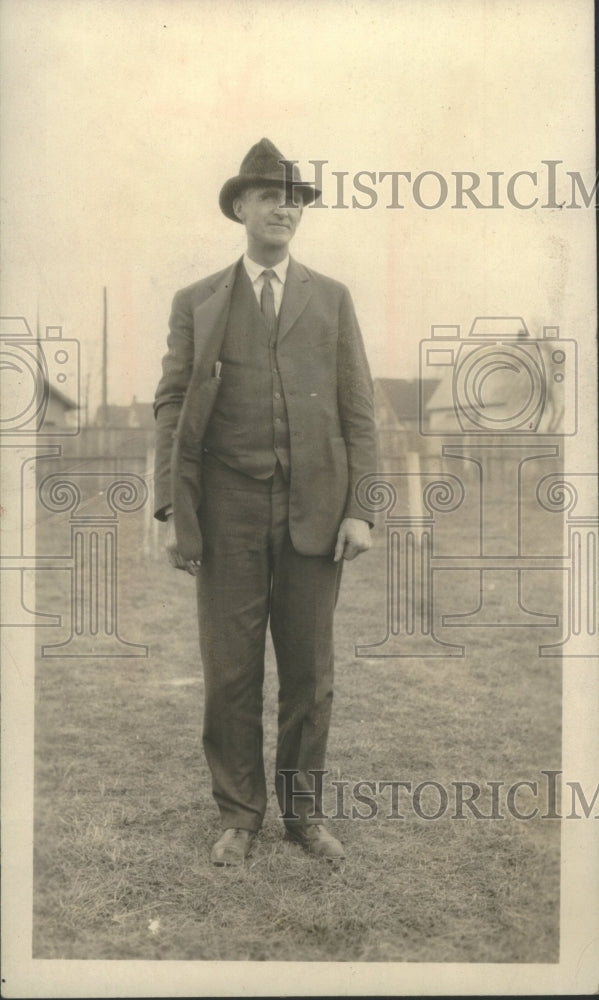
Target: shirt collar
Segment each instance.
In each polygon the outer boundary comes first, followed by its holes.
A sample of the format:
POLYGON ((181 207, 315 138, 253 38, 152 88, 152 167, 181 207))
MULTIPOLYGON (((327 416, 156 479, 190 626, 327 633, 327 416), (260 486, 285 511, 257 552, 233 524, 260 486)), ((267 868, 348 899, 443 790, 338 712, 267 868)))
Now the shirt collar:
MULTIPOLYGON (((252 283, 258 279, 267 268, 260 264, 254 261, 245 253, 243 257, 243 263, 252 283)), ((289 254, 280 262, 271 268, 284 286, 286 277, 290 259, 289 254)))

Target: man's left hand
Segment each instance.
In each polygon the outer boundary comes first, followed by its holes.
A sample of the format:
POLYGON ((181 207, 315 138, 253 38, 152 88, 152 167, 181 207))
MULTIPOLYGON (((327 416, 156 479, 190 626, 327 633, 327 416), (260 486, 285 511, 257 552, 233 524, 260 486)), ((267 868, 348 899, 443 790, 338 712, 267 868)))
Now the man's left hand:
POLYGON ((356 518, 345 518, 341 524, 338 533, 333 561, 338 562, 342 557, 347 560, 352 560, 361 553, 371 548, 370 526, 367 521, 356 518))

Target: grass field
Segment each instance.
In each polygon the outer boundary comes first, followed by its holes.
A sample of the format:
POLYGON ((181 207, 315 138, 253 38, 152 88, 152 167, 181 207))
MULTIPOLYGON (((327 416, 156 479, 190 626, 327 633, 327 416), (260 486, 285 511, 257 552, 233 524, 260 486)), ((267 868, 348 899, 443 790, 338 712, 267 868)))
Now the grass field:
MULTIPOLYGON (((403 819, 388 819, 388 793, 375 819, 332 820, 329 826, 345 843, 349 860, 336 870, 284 842, 273 790, 265 824, 244 870, 214 869, 207 857, 220 828, 201 747, 202 679, 198 655, 194 580, 158 561, 140 556, 141 517, 124 518, 119 556, 120 616, 122 637, 149 645, 149 659, 41 659, 36 665, 35 900, 34 958, 464 962, 556 962, 559 948, 559 822, 543 819, 453 820, 451 806, 440 820, 424 820, 406 805, 403 819)), ((375 548, 346 568, 336 622, 337 648, 336 692, 328 760, 331 779, 348 781, 433 780, 451 790, 451 782, 541 780, 540 770, 560 767, 561 685, 559 660, 538 659, 537 645, 556 638, 545 629, 469 629, 467 657, 420 659, 355 658, 353 645, 381 640, 385 630, 385 552, 383 531, 377 528, 375 548)), ((40 572, 37 598, 39 611, 68 609, 68 574, 40 572)), ((276 671, 269 651, 265 697, 265 746, 271 784, 273 775, 276 704, 276 671)), ((534 580, 534 607, 560 613, 560 573, 547 573, 534 580)), ((453 609, 472 607, 472 574, 452 578, 453 609)), ((40 542, 57 530, 50 517, 40 525, 40 542)), ((44 629, 39 642, 60 639, 67 631, 44 629)), ((437 800, 433 790, 421 809, 433 813, 437 800)), ((465 633, 453 628, 450 641, 464 640, 465 633)))

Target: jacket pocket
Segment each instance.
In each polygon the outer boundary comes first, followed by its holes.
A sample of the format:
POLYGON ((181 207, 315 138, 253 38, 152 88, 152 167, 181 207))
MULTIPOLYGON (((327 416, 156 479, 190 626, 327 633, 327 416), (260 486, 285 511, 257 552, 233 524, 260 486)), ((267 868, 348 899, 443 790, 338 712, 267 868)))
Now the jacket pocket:
POLYGON ((181 457, 192 460, 201 456, 203 437, 215 403, 221 380, 220 376, 213 376, 204 380, 196 386, 192 383, 186 397, 177 429, 175 434, 179 441, 179 453, 181 457))

